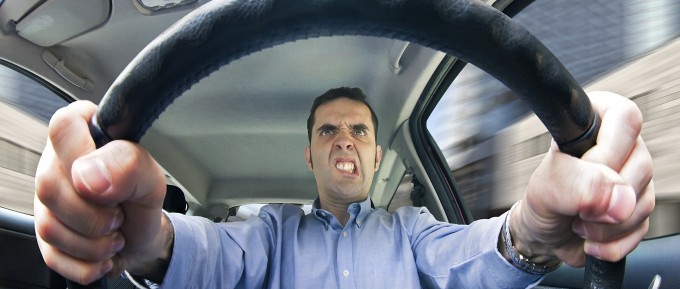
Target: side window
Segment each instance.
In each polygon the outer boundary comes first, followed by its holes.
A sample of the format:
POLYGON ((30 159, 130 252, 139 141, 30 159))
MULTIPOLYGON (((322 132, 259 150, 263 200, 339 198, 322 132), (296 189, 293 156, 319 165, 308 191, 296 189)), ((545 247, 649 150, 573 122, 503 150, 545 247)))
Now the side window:
POLYGON ((388 206, 387 210, 390 212, 394 212, 399 208, 405 206, 425 206, 424 199, 424 195, 423 190, 418 188, 413 176, 410 172, 407 172, 402 178, 399 185, 392 198, 388 206))
MULTIPOLYGON (((664 6, 653 1, 633 0, 607 4, 591 1, 561 2, 537 0, 516 16, 516 20, 540 39, 564 64, 586 91, 601 90, 613 91, 630 98, 637 103, 643 113, 644 121, 642 134, 654 160, 655 186, 657 193, 657 205, 651 220, 648 238, 680 232, 680 187, 674 177, 680 169, 680 154, 674 148, 680 134, 680 76, 677 69, 680 65, 680 6, 664 6)), ((474 66, 467 65, 448 89, 428 120, 428 128, 448 162, 465 203, 475 218, 486 218, 501 214, 523 195, 530 176, 549 147, 551 139, 542 125, 516 95, 499 82, 474 66)))
POLYGON ((6 66, 0 65, 0 206, 9 209, 28 214, 33 215, 34 180, 37 164, 46 142, 47 134, 47 125, 52 114, 58 109, 68 104, 64 99, 32 79, 6 66))

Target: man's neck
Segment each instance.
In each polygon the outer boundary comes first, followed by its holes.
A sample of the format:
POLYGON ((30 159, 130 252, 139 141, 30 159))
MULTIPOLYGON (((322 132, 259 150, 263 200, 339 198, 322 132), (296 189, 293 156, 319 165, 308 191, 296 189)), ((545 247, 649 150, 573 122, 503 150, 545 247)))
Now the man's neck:
POLYGON ((348 211, 348 207, 353 203, 359 202, 365 200, 365 198, 359 200, 346 202, 342 202, 330 200, 326 198, 320 197, 320 207, 323 209, 328 211, 332 213, 341 225, 345 226, 349 219, 350 215, 348 211))

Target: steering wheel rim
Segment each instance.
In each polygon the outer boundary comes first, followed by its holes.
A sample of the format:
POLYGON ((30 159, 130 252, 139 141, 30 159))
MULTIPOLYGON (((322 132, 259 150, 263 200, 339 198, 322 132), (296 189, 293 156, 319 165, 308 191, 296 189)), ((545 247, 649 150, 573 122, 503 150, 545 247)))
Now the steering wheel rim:
MULTIPOLYGON (((418 0, 269 0, 247 1, 213 0, 190 13, 156 38, 129 64, 108 90, 91 122, 91 133, 98 147, 116 138, 138 142, 146 131, 172 101, 200 80, 221 67, 243 56, 276 45, 300 39, 338 35, 360 35, 392 38, 416 43, 454 55, 479 67, 505 84, 515 92, 529 105, 546 127, 563 152, 579 157, 595 143, 599 122, 584 91, 554 55, 531 34, 504 14, 485 3, 473 0, 432 1, 418 0)), ((624 270, 619 261, 616 266, 589 257, 586 272, 586 285, 590 288, 619 288, 622 284, 624 270)))

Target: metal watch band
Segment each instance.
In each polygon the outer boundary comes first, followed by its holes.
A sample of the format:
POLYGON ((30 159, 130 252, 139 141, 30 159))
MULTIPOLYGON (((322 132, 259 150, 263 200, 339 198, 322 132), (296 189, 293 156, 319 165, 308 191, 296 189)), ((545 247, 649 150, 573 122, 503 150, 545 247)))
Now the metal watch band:
POLYGON ((531 259, 524 256, 520 253, 518 251, 513 244, 510 232, 509 220, 512 212, 519 202, 513 205, 506 216, 502 229, 504 245, 513 265, 521 270, 532 274, 543 275, 554 271, 559 268, 562 262, 558 262, 555 264, 538 264, 531 261, 531 259))

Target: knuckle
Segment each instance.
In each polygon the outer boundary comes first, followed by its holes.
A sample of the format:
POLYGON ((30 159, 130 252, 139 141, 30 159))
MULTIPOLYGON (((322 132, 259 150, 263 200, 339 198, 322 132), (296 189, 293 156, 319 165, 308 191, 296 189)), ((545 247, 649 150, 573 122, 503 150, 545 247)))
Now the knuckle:
POLYGON ((647 204, 644 211, 647 216, 651 215, 655 208, 655 200, 652 198, 647 204))
POLYGON ((46 205, 51 205, 49 204, 53 203, 52 191, 49 189, 51 186, 46 184, 46 182, 45 178, 41 177, 41 178, 36 177, 35 189, 35 193, 38 200, 42 203, 46 205))
POLYGON ((69 111, 69 107, 64 107, 57 110, 52 117, 49 123, 48 128, 48 135, 50 139, 54 142, 58 142, 65 137, 65 133, 68 129, 74 123, 72 114, 69 111))
POLYGON ((638 132, 640 131, 642 126, 643 116, 641 111, 637 105, 632 101, 628 99, 625 99, 628 101, 623 102, 626 104, 624 108, 625 108, 626 117, 631 120, 638 132))
POLYGON ((647 217, 652 214, 655 208, 655 194, 654 185, 651 181, 643 190, 639 199, 637 205, 641 210, 641 216, 647 217))
POLYGON ((35 180, 34 182, 36 195, 41 199, 41 201, 45 198, 50 197, 54 187, 55 188, 58 187, 59 180, 56 176, 56 172, 59 171, 55 166, 53 158, 47 154, 43 153, 37 168, 35 172, 35 180))
POLYGON ((62 107, 56 110, 54 114, 52 116, 50 120, 48 125, 50 128, 54 126, 59 124, 69 117, 70 114, 68 110, 69 110, 68 106, 64 107, 62 107))
POLYGON ((60 267, 60 262, 56 260, 55 259, 49 251, 43 251, 42 253, 45 264, 50 268, 54 270, 63 275, 68 275, 68 272, 63 272, 60 267))
POLYGON ((53 145, 56 156, 60 158, 65 149, 82 148, 94 148, 94 143, 90 137, 80 137, 79 133, 87 130, 87 124, 80 112, 82 104, 77 102, 65 107, 61 108, 55 112, 49 122, 48 129, 48 134, 49 142, 53 145))
POLYGON ((54 188, 59 188, 58 182, 54 176, 47 174, 43 174, 39 176, 36 176, 35 183, 35 196, 41 203, 47 207, 52 207, 57 203, 58 199, 58 190, 54 188))
POLYGON ((35 229, 38 236, 41 239, 45 242, 49 244, 53 244, 55 241, 55 237, 53 232, 52 227, 48 222, 41 221, 37 218, 36 217, 35 225, 35 229))

